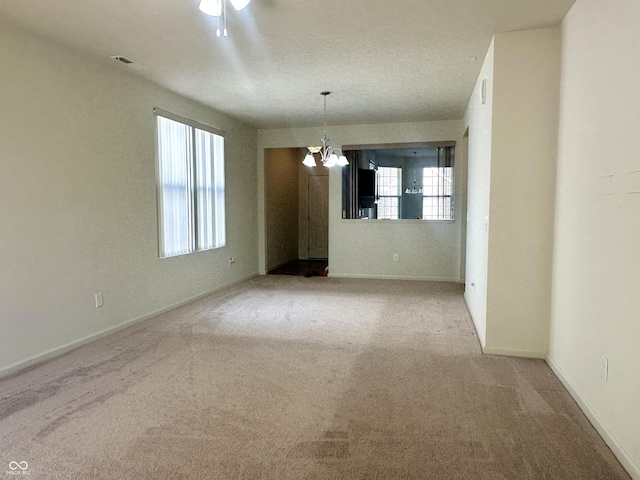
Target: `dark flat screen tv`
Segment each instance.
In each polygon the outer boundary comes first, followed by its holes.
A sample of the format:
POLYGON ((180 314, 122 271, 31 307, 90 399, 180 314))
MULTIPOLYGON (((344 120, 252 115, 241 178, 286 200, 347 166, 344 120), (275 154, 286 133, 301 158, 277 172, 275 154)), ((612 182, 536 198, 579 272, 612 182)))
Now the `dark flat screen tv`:
POLYGON ((376 172, 374 170, 358 169, 358 197, 375 197, 375 176, 376 172))
POLYGON ((374 170, 360 169, 358 171, 358 202, 359 208, 371 208, 374 206, 375 198, 375 187, 376 173, 374 170))

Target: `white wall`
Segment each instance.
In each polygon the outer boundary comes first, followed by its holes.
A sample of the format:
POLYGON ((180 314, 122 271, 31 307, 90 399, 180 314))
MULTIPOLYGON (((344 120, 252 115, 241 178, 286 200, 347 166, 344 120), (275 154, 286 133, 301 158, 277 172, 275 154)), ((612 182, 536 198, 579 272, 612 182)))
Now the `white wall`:
POLYGON ((117 326, 235 282, 257 273, 256 194, 257 188, 255 166, 256 131, 214 111, 170 93, 129 73, 129 69, 108 59, 100 63, 4 23, 0 23, 0 103, 3 108, 0 117, 0 371, 6 373, 18 365, 117 326), (221 249, 162 260, 158 257, 154 143, 154 105, 226 131, 227 246, 221 249), (104 306, 96 310, 93 293, 104 293, 104 306), (231 269, 226 261, 232 256, 237 260, 231 269))
POLYGON ((267 149, 265 153, 266 207, 266 218, 267 270, 273 269, 298 258, 298 216, 299 194, 298 182, 299 156, 299 149, 267 149))
MULTIPOLYGON (((456 188, 456 220, 452 222, 392 221, 372 221, 342 220, 341 215, 341 170, 335 168, 330 171, 329 200, 329 260, 330 276, 353 277, 403 278, 460 281, 460 240, 463 212, 460 200, 462 192, 456 188), (393 253, 399 253, 400 262, 393 262, 393 253)), ((328 135, 333 146, 370 144, 403 143, 454 140, 460 143, 462 136, 462 121, 446 121, 400 124, 328 126, 328 135)), ((260 130, 258 136, 258 171, 262 170, 265 148, 294 147, 317 144, 322 135, 322 128, 294 128, 286 129, 260 130)), ((264 205, 259 209, 260 223, 260 259, 261 273, 264 273, 264 205)), ((259 188, 259 198, 264 198, 264 178, 258 180, 259 188)), ((461 176, 461 165, 457 162, 454 175, 461 176)))
POLYGON ((547 352, 550 310, 550 292, 557 138, 560 59, 560 37, 558 28, 553 28, 496 34, 494 38, 494 58, 489 245, 486 353, 500 353, 544 358, 547 352))
POLYGON ((485 353, 545 358, 547 350, 550 307, 550 290, 557 135, 560 54, 559 29, 553 28, 497 34, 490 46, 465 115, 469 141, 468 180, 468 210, 465 297, 485 353), (486 104, 481 102, 482 81, 486 81, 486 104))
POLYGON ((493 97, 494 43, 492 40, 466 111, 464 122, 468 127, 467 194, 466 258, 465 279, 465 299, 475 325, 482 347, 486 345, 487 299, 488 245, 488 224, 490 200, 493 97), (481 93, 483 80, 486 80, 486 103, 482 103, 481 93))
POLYGON ((640 64, 640 2, 636 0, 578 0, 562 24, 562 56, 558 167, 550 344, 548 360, 633 477, 640 480, 640 293, 640 64), (609 358, 609 379, 606 383, 600 376, 602 354, 609 358))

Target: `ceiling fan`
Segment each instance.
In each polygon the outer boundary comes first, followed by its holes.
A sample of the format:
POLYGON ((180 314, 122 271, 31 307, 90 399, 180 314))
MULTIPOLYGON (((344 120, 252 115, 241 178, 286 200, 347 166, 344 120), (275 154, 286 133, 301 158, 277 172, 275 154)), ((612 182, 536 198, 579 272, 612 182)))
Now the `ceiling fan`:
MULTIPOLYGON (((220 37, 222 33, 224 37, 227 37, 226 18, 226 0, 201 0, 199 7, 200 10, 204 13, 211 16, 218 17, 218 27, 216 31, 216 36, 220 37), (222 32, 220 26, 220 18, 222 18, 222 32)), ((236 11, 242 10, 244 8, 249 4, 250 0, 229 0, 236 11)))

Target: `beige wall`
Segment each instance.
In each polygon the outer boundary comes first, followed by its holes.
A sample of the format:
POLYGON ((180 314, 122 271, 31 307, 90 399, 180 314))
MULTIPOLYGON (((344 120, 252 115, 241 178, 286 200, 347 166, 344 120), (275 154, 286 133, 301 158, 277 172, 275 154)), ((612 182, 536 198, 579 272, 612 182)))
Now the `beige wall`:
POLYGON ((562 24, 562 58, 557 190, 550 345, 548 360, 616 454, 635 479, 640 479, 640 295, 640 175, 640 31, 640 3, 636 0, 578 0, 562 24), (604 354, 609 360, 608 383, 601 378, 601 358, 604 354))
POLYGON ((266 188, 265 192, 267 265, 268 270, 282 265, 298 258, 298 206, 299 202, 298 183, 299 167, 300 163, 298 149, 279 149, 265 149, 265 174, 266 188))
POLYGON ((487 334, 485 352, 544 358, 547 352, 550 309, 550 291, 557 140, 560 51, 560 37, 558 28, 495 34, 492 133, 488 277, 487 282, 487 334))
POLYGON ((0 266, 0 372, 105 331, 256 274, 257 268, 255 130, 138 78, 125 67, 110 60, 96 61, 1 23, 0 28, 0 102, 3 108, 0 118, 0 266), (166 259, 158 259, 154 143, 155 120, 152 111, 154 105, 226 131, 227 246, 221 249, 166 259), (96 291, 104 294, 104 306, 96 310, 94 300, 96 291), (230 268, 227 259, 234 256, 237 262, 230 268))
POLYGON ((493 96, 494 43, 492 40, 466 111, 464 124, 468 129, 467 194, 466 262, 465 277, 465 299, 483 347, 486 343, 487 280, 488 262, 488 224, 490 199, 493 96), (486 81, 486 100, 483 105, 481 92, 483 79, 486 81))
MULTIPOLYGON (((342 220, 341 215, 341 170, 332 168, 329 175, 329 259, 330 275, 344 277, 352 276, 358 277, 424 279, 460 281, 461 222, 465 216, 460 200, 462 191, 456 187, 455 222, 389 221, 372 221, 342 220), (399 253, 400 262, 393 262, 393 253, 399 253)), ((462 141, 462 121, 447 121, 400 124, 333 126, 328 126, 328 135, 333 146, 363 144, 402 143, 449 140, 462 141)), ((265 148, 298 147, 317 143, 322 135, 322 128, 294 128, 286 129, 260 130, 257 153, 259 164, 258 171, 262 170, 265 148)), ((260 221, 260 257, 261 273, 265 271, 265 205, 259 209, 260 221)), ((259 188, 259 198, 264 198, 264 177, 258 180, 259 188)), ((461 163, 457 162, 455 172, 458 179, 461 174, 461 163)))

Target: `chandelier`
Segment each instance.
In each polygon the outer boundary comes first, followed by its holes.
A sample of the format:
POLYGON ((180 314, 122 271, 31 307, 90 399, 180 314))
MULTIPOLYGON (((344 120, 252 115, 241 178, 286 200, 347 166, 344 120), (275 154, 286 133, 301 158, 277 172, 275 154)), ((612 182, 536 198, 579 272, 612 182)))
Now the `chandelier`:
POLYGON ((308 146, 307 149, 309 150, 302 163, 306 166, 313 167, 317 166, 314 154, 320 154, 320 160, 325 167, 331 167, 335 165, 340 166, 348 165, 349 163, 346 157, 343 153, 341 149, 331 147, 328 143, 329 140, 326 135, 326 97, 332 92, 324 91, 320 93, 324 98, 324 133, 322 139, 322 146, 308 146))
MULTIPOLYGON (((204 13, 211 16, 218 17, 218 25, 216 31, 216 36, 220 37, 222 32, 223 37, 227 37, 226 16, 226 0, 202 0, 198 8, 204 13)), ((246 7, 251 0, 229 0, 235 10, 239 11, 246 7)))
POLYGON ((413 183, 412 187, 407 187, 404 193, 407 194, 422 194, 423 192, 422 187, 416 183, 416 172, 415 168, 416 160, 417 159, 416 154, 417 152, 413 151, 414 157, 414 176, 413 183))

